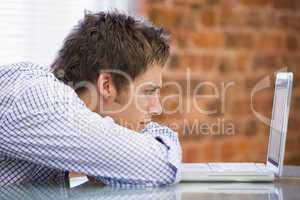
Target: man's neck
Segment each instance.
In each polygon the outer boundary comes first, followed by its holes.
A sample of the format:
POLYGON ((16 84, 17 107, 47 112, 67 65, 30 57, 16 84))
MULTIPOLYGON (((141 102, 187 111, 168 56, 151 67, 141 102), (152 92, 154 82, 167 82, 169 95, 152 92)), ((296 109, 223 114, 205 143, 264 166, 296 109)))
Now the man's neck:
POLYGON ((79 97, 92 112, 96 112, 98 109, 98 95, 95 97, 91 98, 92 95, 87 91, 86 90, 82 90, 82 91, 77 92, 77 94, 79 97))

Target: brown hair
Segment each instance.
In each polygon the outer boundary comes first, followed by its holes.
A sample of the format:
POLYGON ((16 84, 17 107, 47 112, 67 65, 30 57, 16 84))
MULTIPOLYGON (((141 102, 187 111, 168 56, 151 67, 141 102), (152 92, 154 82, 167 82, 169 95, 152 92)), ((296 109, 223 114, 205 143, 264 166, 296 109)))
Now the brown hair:
MULTIPOLYGON (((63 45, 56 58, 51 66, 56 77, 66 83, 70 83, 75 84, 82 81, 95 81, 102 70, 119 70, 127 74, 131 79, 135 79, 138 75, 146 71, 148 67, 155 63, 164 65, 169 55, 169 35, 167 31, 162 28, 153 25, 148 21, 139 19, 114 11, 113 12, 85 13, 84 19, 76 26, 66 38, 63 45)), ((127 84, 126 78, 113 72, 112 76, 113 82, 118 92, 127 84)))

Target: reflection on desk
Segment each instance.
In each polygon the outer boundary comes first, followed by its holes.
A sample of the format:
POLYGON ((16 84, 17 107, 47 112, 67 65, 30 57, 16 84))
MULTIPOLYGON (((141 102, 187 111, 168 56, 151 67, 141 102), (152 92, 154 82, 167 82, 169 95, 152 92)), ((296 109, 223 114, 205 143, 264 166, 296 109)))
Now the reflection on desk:
POLYGON ((134 200, 157 199, 170 200, 217 199, 245 199, 268 200, 298 199, 299 195, 300 184, 300 180, 283 180, 275 183, 182 183, 174 186, 158 188, 148 188, 142 189, 134 188, 122 188, 100 187, 99 186, 88 182, 71 188, 65 185, 56 185, 46 184, 42 185, 32 184, 20 185, 1 187, 0 190, 0 199, 80 199, 97 199, 134 200))
POLYGON ((70 184, 60 183, 63 185, 58 185, 54 183, 44 184, 43 185, 35 183, 31 184, 5 186, 0 188, 0 199, 44 199, 56 199, 60 200, 69 199, 97 199, 101 200, 105 199, 122 200, 144 200, 149 199, 158 200, 178 200, 221 199, 225 200, 228 199, 248 200, 252 199, 259 200, 280 200, 299 199, 300 193, 300 180, 298 175, 300 175, 300 167, 295 166, 285 167, 284 177, 272 183, 227 183, 223 182, 215 183, 181 183, 170 187, 138 189, 133 187, 129 188, 113 188, 100 186, 87 181, 86 177, 78 177, 70 179, 70 184))

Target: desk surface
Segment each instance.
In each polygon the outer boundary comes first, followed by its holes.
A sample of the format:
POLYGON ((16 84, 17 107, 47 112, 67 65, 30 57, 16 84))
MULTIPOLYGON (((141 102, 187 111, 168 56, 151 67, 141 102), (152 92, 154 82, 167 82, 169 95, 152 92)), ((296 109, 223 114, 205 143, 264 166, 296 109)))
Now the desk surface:
MULTIPOLYGON (((177 185, 169 187, 140 189, 134 188, 126 189, 103 187, 88 182, 72 187, 65 185, 55 185, 51 184, 43 185, 28 184, 24 185, 0 187, 0 199, 82 199, 114 199, 118 200, 127 199, 140 199, 144 200, 149 199, 157 200, 158 199, 173 200, 224 199, 244 199, 275 200, 300 199, 300 167, 286 166, 284 172, 284 177, 272 183, 181 183, 177 185)), ((80 178, 72 180, 78 182, 80 182, 80 178)))

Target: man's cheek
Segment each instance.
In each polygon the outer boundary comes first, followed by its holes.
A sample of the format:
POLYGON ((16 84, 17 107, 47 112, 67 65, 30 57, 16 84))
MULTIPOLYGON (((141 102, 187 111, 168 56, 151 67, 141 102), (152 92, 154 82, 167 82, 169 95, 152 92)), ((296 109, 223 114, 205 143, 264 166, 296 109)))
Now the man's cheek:
POLYGON ((148 98, 144 95, 145 96, 140 96, 140 98, 136 99, 134 107, 138 110, 138 112, 142 113, 148 110, 147 109, 147 108, 149 104, 150 103, 148 98))

